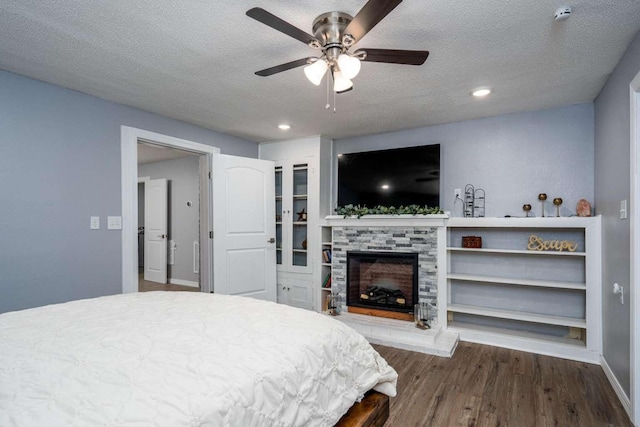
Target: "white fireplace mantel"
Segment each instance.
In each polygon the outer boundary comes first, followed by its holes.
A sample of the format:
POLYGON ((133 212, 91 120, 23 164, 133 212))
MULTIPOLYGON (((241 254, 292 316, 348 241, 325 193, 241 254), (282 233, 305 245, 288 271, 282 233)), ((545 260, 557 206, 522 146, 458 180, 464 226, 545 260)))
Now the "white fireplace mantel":
POLYGON ((373 227, 377 226, 384 227, 402 226, 423 227, 444 227, 449 216, 445 214, 415 215, 403 214, 405 215, 366 215, 359 218, 355 217, 345 217, 338 215, 325 216, 326 225, 340 227, 373 227))

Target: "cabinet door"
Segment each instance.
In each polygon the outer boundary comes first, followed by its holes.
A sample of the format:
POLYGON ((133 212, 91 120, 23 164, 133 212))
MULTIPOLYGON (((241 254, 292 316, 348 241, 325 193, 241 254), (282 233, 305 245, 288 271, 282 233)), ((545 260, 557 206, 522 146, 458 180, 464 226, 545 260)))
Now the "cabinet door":
POLYGON ((276 232, 276 263, 279 268, 283 263, 283 219, 285 211, 283 207, 283 169, 282 165, 276 165, 275 170, 275 210, 276 232))
POLYGON ((307 241, 308 233, 308 195, 309 163, 294 163, 292 166, 292 192, 290 195, 290 204, 292 207, 290 216, 291 220, 291 232, 290 251, 292 271, 307 271, 310 264, 307 241))
POLYGON ((287 289, 289 293, 289 300, 288 304, 292 306, 309 310, 313 310, 313 285, 311 280, 306 280, 292 279, 287 286, 287 289))
POLYGON ((311 279, 287 277, 278 277, 277 294, 277 303, 286 304, 292 306, 309 310, 313 310, 313 284, 311 279))
POLYGON ((277 280, 277 303, 280 304, 286 304, 290 303, 288 298, 289 294, 287 290, 287 280, 280 277, 278 277, 277 280))

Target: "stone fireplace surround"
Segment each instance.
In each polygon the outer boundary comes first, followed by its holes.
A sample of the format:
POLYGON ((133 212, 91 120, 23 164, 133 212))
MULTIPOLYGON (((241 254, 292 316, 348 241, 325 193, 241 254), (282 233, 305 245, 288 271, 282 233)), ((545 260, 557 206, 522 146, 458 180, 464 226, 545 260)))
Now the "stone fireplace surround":
POLYGON ((445 331, 440 326, 446 318, 446 234, 445 223, 447 215, 414 216, 410 215, 376 215, 359 218, 344 218, 340 216, 330 216, 326 218, 326 224, 332 227, 332 288, 342 296, 344 314, 335 317, 357 330, 371 342, 425 353, 451 357, 458 341, 457 334, 445 331), (418 330, 412 322, 349 313, 346 304, 347 251, 418 252, 418 287, 419 301, 428 303, 431 329, 427 331, 418 330))
POLYGON ((418 302, 427 302, 429 306, 429 317, 431 322, 437 322, 437 229, 433 227, 394 227, 385 226, 381 227, 333 227, 332 272, 332 284, 343 297, 343 301, 346 302, 347 278, 347 252, 371 252, 418 253, 418 302))

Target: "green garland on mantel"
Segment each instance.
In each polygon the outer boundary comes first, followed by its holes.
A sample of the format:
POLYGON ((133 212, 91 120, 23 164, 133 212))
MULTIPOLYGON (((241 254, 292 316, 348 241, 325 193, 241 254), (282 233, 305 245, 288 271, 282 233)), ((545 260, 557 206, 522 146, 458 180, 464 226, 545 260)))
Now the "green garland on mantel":
POLYGON ((432 207, 416 205, 401 206, 397 208, 393 206, 390 207, 378 205, 372 208, 369 208, 365 206, 349 204, 343 207, 339 206, 334 211, 339 215, 341 215, 345 218, 353 216, 360 218, 365 215, 404 215, 402 214, 415 215, 444 214, 444 211, 438 207, 432 207))

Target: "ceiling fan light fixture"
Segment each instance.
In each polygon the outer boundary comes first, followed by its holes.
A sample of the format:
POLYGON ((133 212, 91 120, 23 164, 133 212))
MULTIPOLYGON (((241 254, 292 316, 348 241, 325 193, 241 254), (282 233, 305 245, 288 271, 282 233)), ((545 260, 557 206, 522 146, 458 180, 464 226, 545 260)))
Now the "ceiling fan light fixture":
POLYGON ((353 86, 353 82, 349 79, 344 76, 341 71, 334 71, 333 75, 334 79, 334 91, 340 93, 338 92, 343 92, 348 90, 353 86))
POLYGON ((305 67, 304 70, 306 76, 310 82, 317 86, 319 86, 328 68, 327 62, 323 59, 319 59, 312 64, 305 67))
POLYGON ((357 76, 360 70, 361 66, 360 60, 356 57, 352 56, 343 53, 339 55, 337 60, 338 66, 344 77, 348 79, 352 79, 357 76))

